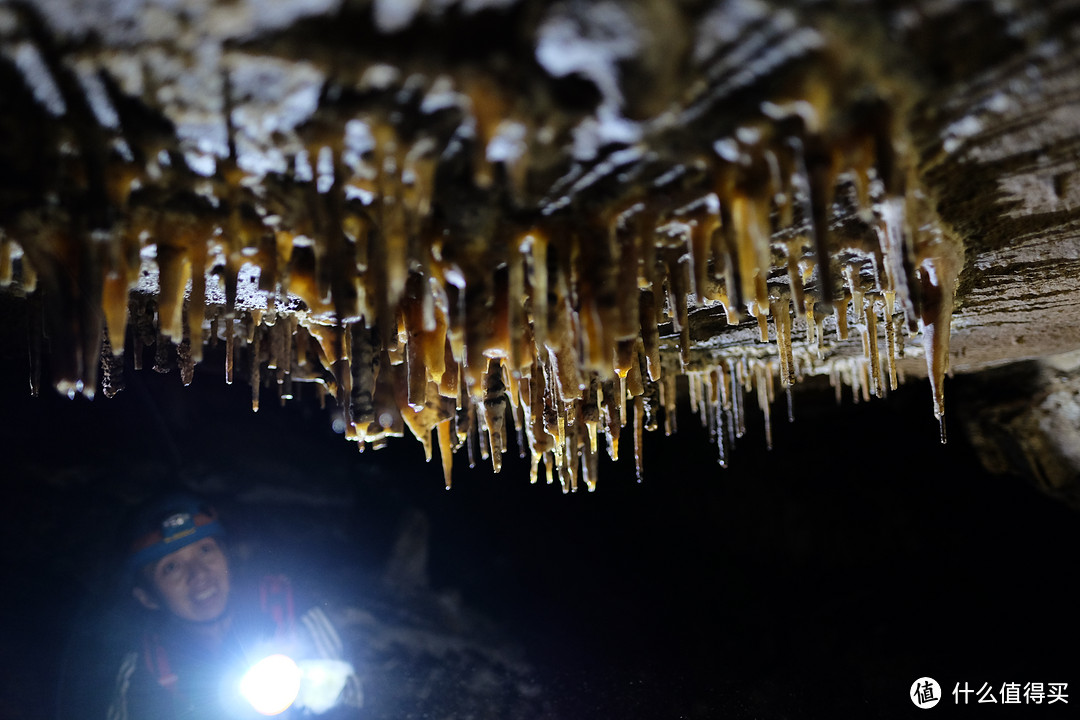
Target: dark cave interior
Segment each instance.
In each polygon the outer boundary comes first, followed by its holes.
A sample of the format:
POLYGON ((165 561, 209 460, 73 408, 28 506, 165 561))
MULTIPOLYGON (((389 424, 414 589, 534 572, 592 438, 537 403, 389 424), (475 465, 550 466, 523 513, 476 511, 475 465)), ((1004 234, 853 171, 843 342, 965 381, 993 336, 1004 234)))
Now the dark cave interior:
MULTIPOLYGON (((959 431, 941 447, 925 381, 910 382, 884 400, 836 405, 829 388, 804 388, 794 397, 794 423, 781 422, 783 397, 774 411, 774 450, 767 452, 759 414, 721 470, 714 445, 683 405, 677 436, 647 435, 646 480, 636 483, 632 459, 602 463, 598 491, 563 495, 558 486, 528 485, 528 463, 510 456, 500 476, 458 460, 453 490, 444 491, 437 461, 425 465, 419 444, 402 438, 381 451, 360 454, 331 429, 332 402, 321 410, 313 395, 283 407, 268 401, 253 415, 247 387, 225 385, 211 357, 187 388, 174 373, 128 372, 128 388, 112 400, 29 396, 18 338, 7 334, 0 411, 8 501, 0 505, 3 571, 0 717, 12 719, 98 714, 91 679, 112 661, 85 657, 117 608, 109 573, 112 530, 128 503, 156 485, 176 479, 213 497, 250 559, 284 569, 344 608, 410 603, 421 616, 429 606, 385 590, 384 569, 404 518, 423 515, 429 527, 426 593, 485 619, 487 635, 521 650, 536 689, 531 717, 608 717, 905 717, 920 711, 904 698, 915 678, 930 675, 949 693, 955 684, 1075 680, 1069 658, 1080 640, 1072 557, 1080 539, 1075 513, 1015 478, 987 476, 959 431)), ((466 717, 450 696, 409 707, 409 699, 369 687, 370 717, 466 717)), ((1036 707, 1041 718, 1066 708, 1036 707)), ((961 396, 965 377, 950 380, 961 396)), ((493 707, 486 717, 511 716, 493 707)), ((979 718, 995 711, 976 705, 979 718)))
POLYGON ((1046 368, 1079 346, 1078 4, 955 0, 655 2, 378 2, 78 2, 0 3, 0 483, 9 493, 0 505, 0 720, 103 718, 120 654, 139 640, 140 612, 117 579, 116 526, 139 499, 176 484, 204 493, 221 511, 236 577, 282 571, 338 622, 367 690, 362 719, 897 718, 918 716, 911 683, 932 676, 944 691, 939 716, 1072 717, 1070 703, 961 702, 953 688, 1079 682, 1078 546, 1075 433, 1077 417, 1080 359, 1057 375, 1046 368), (512 438, 501 474, 457 454, 452 489, 411 438, 373 449, 414 410, 457 439, 457 410, 504 406, 503 368, 524 393, 550 458, 583 455, 602 404, 615 429, 624 399, 665 412, 679 382, 678 433, 645 435, 644 479, 637 479, 627 429, 621 461, 602 458, 596 492, 529 483, 530 468, 498 413, 495 436, 512 438), (719 467, 717 448, 689 408, 707 360, 711 388, 772 387, 774 351, 780 373, 769 444, 760 407, 746 407, 747 431, 719 467), (886 370, 931 375, 885 391, 886 370), (925 359, 895 344, 922 326, 925 359), (280 403, 263 380, 302 388, 287 406, 280 403), (845 337, 850 300, 856 334, 825 343, 824 317, 845 337), (949 444, 938 443, 948 363, 949 444), (822 372, 852 380, 836 399, 822 372), (121 343, 125 389, 112 399, 121 343), (1011 466, 1031 477, 990 474, 984 467, 1011 466), (783 390, 802 374, 794 393, 792 423, 783 390))

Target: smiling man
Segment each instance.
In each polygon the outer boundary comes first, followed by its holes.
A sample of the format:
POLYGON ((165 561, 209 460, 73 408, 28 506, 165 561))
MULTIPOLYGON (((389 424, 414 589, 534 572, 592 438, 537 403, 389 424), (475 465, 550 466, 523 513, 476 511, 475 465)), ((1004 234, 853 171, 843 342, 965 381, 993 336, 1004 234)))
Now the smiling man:
POLYGON ((211 624, 201 629, 205 632, 225 630, 214 621, 224 620, 230 592, 229 563, 218 540, 224 533, 212 510, 200 506, 196 498, 177 495, 155 503, 146 513, 147 517, 165 514, 159 525, 135 540, 128 562, 129 569, 138 573, 133 593, 141 605, 152 610, 165 608, 178 618, 193 623, 211 624))
MULTIPOLYGON (((244 696, 241 691, 243 672, 271 654, 287 655, 299 687, 285 703, 292 718, 335 710, 335 716, 353 716, 361 703, 360 685, 351 665, 344 660, 341 639, 324 612, 315 606, 295 618, 292 591, 286 578, 274 576, 235 587, 225 543, 225 532, 214 510, 200 497, 184 492, 166 494, 141 505, 133 514, 124 532, 127 574, 135 601, 149 612, 140 649, 127 653, 119 672, 108 720, 166 720, 252 717, 262 699, 244 696), (318 677, 318 688, 306 679, 318 677)), ((282 685, 276 677, 262 680, 269 687, 282 685)))

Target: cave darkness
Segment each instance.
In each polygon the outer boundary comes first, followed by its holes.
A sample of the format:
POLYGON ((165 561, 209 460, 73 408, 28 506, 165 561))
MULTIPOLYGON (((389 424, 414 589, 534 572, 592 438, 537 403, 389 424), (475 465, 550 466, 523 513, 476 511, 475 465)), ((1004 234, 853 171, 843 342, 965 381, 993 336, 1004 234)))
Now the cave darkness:
MULTIPOLYGON (((432 593, 456 592, 463 607, 485 618, 523 652, 538 688, 538 716, 562 718, 709 718, 910 717, 922 713, 906 697, 915 678, 936 677, 946 695, 936 713, 958 714, 951 693, 955 683, 1066 682, 1077 688, 1075 649, 1080 641, 1074 558, 1080 535, 1075 512, 1017 479, 984 473, 954 418, 949 444, 940 446, 926 381, 912 380, 883 400, 854 404, 848 391, 838 407, 829 388, 800 388, 794 398, 795 423, 787 423, 782 395, 773 410, 774 450, 766 450, 761 417, 755 408, 726 468, 683 400, 676 435, 646 434, 645 482, 635 482, 632 457, 602 462, 598 490, 564 496, 557 486, 529 485, 527 463, 512 453, 497 477, 485 463, 469 470, 463 452, 455 457, 454 489, 444 491, 438 460, 425 465, 421 445, 408 438, 364 454, 332 430, 332 401, 321 410, 313 392, 281 408, 267 389, 259 413, 252 413, 247 385, 226 386, 212 355, 185 389, 176 373, 126 370, 127 389, 114 398, 68 400, 50 391, 30 398, 25 346, 14 322, 3 337, 0 401, 5 502, 0 504, 4 581, 0 667, 0 718, 69 717, 73 646, 100 629, 96 615, 110 603, 110 535, 126 504, 150 487, 175 478, 211 494, 241 536, 264 537, 259 547, 275 562, 334 594, 338 603, 361 607, 383 571, 403 517, 418 509, 430 522, 428 574, 432 593)), ((971 705, 971 716, 1056 717, 1071 707, 971 705)), ((384 714, 395 717, 452 717, 396 707, 384 714)), ((949 392, 967 382, 961 375, 950 380, 949 392)), ((102 710, 77 705, 81 718, 102 710)))

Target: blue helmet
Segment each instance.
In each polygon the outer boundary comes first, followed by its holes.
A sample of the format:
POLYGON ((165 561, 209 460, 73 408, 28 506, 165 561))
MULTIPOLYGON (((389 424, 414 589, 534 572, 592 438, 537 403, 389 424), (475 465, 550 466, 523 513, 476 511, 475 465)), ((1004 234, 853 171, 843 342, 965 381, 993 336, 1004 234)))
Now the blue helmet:
POLYGON ((179 491, 157 496, 145 502, 134 511, 126 536, 126 569, 131 577, 147 564, 154 563, 171 553, 204 538, 225 536, 225 530, 218 520, 217 514, 203 498, 186 491, 179 491))

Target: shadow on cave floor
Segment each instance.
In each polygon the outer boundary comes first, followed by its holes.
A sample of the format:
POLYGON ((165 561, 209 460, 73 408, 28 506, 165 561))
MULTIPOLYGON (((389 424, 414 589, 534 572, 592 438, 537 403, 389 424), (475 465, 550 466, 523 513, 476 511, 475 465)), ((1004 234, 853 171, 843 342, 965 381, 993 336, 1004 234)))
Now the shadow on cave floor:
MULTIPOLYGON (((128 389, 112 400, 33 399, 7 381, 0 396, 7 500, 0 509, 4 593, 0 594, 0 719, 51 718, 100 716, 93 702, 115 667, 106 655, 123 641, 124 613, 110 613, 109 534, 123 508, 149 486, 175 476, 217 499, 232 528, 236 557, 254 569, 284 569, 330 608, 355 646, 368 680, 369 718, 718 718, 908 717, 920 712, 906 698, 915 678, 934 676, 947 694, 941 706, 956 714, 951 691, 955 683, 1064 682, 1080 688, 1072 657, 1080 639, 1073 557, 1080 542, 1078 515, 1015 479, 986 476, 960 436, 941 448, 926 386, 916 382, 884 400, 836 408, 830 393, 795 396, 795 424, 782 423, 782 398, 774 412, 774 451, 767 453, 757 413, 722 471, 696 418, 681 414, 677 437, 647 436, 645 483, 634 482, 632 458, 602 463, 598 492, 563 496, 556 487, 529 486, 526 463, 509 457, 501 475, 459 464, 452 492, 442 491, 441 472, 410 439, 364 455, 331 431, 328 414, 311 401, 251 413, 247 391, 205 374, 183 389, 175 376, 129 374, 128 389)), ((1056 717, 1060 707, 1029 707, 1015 716, 1056 717)))

